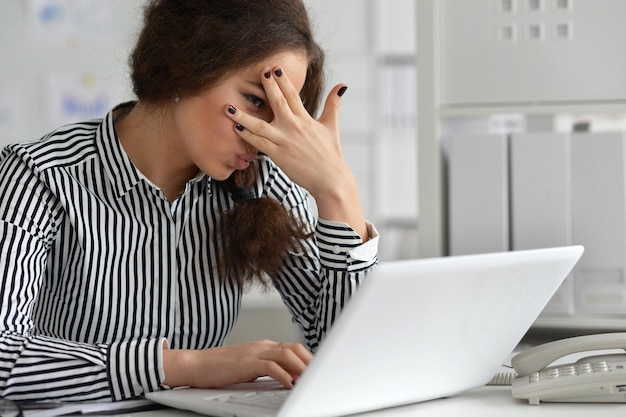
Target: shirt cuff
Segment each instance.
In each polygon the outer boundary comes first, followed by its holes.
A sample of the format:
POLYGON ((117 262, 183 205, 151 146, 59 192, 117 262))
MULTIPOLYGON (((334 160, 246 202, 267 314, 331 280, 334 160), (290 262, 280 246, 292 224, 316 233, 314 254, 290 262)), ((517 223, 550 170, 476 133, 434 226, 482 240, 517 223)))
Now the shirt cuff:
POLYGON ((165 338, 123 342, 111 344, 108 351, 108 366, 109 382, 113 399, 117 401, 141 396, 146 392, 156 391, 163 388, 162 382, 164 378, 162 349, 165 338))
POLYGON ((321 264, 327 268, 338 270, 344 270, 361 269, 376 262, 379 236, 375 227, 369 222, 367 222, 367 227, 369 238, 364 244, 362 239, 347 223, 330 221, 323 219, 319 219, 315 232, 317 242, 320 252, 321 264))
POLYGON ((348 255, 357 260, 364 261, 369 261, 376 258, 378 250, 379 235, 374 225, 367 221, 367 227, 368 235, 369 239, 364 243, 352 249, 348 253, 348 255))

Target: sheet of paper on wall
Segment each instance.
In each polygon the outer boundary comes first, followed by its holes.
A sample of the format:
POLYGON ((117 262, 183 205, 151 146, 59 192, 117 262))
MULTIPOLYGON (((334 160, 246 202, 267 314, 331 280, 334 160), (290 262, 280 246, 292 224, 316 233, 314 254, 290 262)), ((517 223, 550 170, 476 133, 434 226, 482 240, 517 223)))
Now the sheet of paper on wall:
POLYGON ((110 2, 97 0, 82 0, 78 1, 66 0, 26 0, 27 14, 34 40, 51 43, 63 44, 71 47, 80 45, 85 41, 105 41, 110 34, 110 29, 112 25, 112 14, 110 2))
POLYGON ((23 128, 26 119, 25 102, 22 94, 16 89, 8 87, 0 87, 0 149, 4 148, 7 144, 25 140, 26 135, 23 128))
POLYGON ((112 106, 116 86, 112 85, 94 72, 87 71, 82 73, 60 73, 46 74, 44 82, 45 86, 44 90, 45 98, 43 102, 47 104, 44 108, 46 123, 50 129, 70 123, 103 117, 112 106))

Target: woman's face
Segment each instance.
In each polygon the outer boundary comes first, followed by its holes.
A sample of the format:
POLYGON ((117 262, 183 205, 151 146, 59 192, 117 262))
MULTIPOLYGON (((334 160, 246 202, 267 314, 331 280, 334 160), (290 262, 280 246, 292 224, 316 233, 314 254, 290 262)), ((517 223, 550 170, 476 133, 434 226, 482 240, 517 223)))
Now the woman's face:
POLYGON ((225 180, 236 170, 244 170, 256 156, 257 150, 253 148, 237 135, 233 121, 226 116, 225 109, 230 103, 241 111, 268 122, 273 121, 273 113, 261 84, 261 76, 266 69, 280 67, 289 78, 297 90, 301 91, 305 81, 308 62, 306 55, 298 50, 278 53, 263 61, 227 76, 214 87, 197 96, 182 99, 174 105, 173 118, 182 149, 184 163, 193 164, 204 173, 217 180, 225 180))

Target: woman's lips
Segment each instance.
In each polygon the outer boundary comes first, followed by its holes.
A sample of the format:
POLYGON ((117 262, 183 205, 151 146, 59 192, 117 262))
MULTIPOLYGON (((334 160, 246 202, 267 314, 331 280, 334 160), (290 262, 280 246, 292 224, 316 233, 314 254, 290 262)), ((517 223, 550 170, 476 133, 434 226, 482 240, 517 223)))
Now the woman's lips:
POLYGON ((236 155, 235 162, 235 168, 239 170, 243 170, 247 168, 250 164, 252 160, 257 156, 253 155, 236 155))

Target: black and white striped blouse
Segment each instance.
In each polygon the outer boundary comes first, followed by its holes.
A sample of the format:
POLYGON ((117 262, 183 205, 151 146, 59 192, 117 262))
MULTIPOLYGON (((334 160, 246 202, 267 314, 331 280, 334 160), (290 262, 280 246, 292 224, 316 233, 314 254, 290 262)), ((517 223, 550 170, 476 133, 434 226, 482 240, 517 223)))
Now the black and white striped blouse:
MULTIPOLYGON (((3 153, 0 168, 0 396, 16 399, 120 400, 163 388, 162 345, 166 338, 171 348, 201 349, 221 345, 237 318, 242 294, 234 284, 222 283, 215 277, 220 248, 220 214, 234 205, 222 188, 204 174, 190 181, 181 195, 172 203, 136 169, 122 148, 114 130, 113 111, 103 119, 63 127, 35 142, 8 146, 3 153)), ((303 252, 291 253, 279 276, 277 288, 313 350, 361 279, 376 263, 377 237, 370 224, 370 235, 376 237, 366 243, 346 224, 313 219, 305 192, 266 157, 259 157, 256 194, 273 197, 314 227, 316 235, 306 242, 303 252)))

